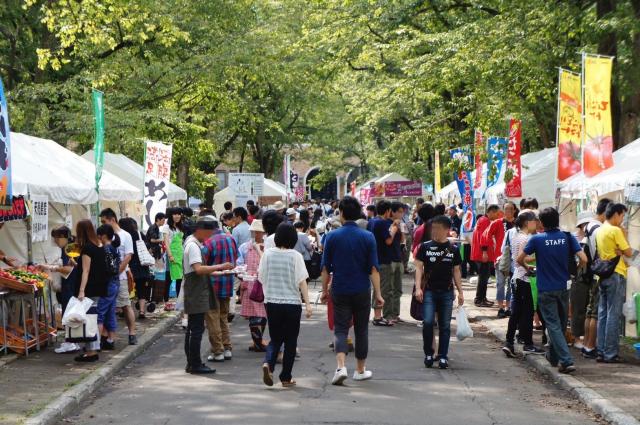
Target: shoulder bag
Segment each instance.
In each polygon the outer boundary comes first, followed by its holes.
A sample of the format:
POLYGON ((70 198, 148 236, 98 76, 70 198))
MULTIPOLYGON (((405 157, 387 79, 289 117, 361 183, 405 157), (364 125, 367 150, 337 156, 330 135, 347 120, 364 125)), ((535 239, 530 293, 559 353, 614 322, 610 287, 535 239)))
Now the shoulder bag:
POLYGON ((155 265, 155 259, 150 253, 146 245, 145 241, 144 241, 140 232, 138 232, 139 239, 136 242, 136 250, 141 266, 149 267, 155 265))

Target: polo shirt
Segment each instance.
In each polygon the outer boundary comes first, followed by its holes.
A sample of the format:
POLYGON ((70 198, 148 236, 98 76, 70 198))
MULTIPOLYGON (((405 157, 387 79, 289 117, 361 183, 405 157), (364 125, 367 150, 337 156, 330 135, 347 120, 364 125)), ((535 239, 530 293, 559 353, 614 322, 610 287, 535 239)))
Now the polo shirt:
POLYGON ((371 231, 375 239, 377 250, 377 256, 379 264, 391 264, 392 261, 399 261, 393 259, 394 255, 394 249, 393 245, 387 245, 386 241, 390 236, 390 227, 393 221, 389 219, 377 218, 371 226, 371 231))
POLYGON ((354 221, 348 221, 341 227, 328 233, 324 242, 324 247, 322 259, 322 268, 333 274, 331 288, 333 294, 351 295, 370 290, 370 274, 373 267, 378 268, 378 262, 376 246, 376 241, 371 233, 358 227, 354 221))
POLYGON ((575 254, 581 251, 581 247, 575 237, 558 229, 555 229, 534 235, 530 238, 523 250, 525 254, 530 255, 535 254, 536 259, 537 279, 538 292, 543 292, 567 290, 567 283, 570 278, 568 267, 569 252, 575 254))

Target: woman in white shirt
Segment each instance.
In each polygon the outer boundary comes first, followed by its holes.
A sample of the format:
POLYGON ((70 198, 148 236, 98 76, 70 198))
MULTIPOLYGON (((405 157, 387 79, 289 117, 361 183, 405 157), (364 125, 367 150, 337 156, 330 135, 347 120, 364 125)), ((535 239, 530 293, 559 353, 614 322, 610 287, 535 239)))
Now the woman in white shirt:
POLYGON ((281 382, 284 387, 290 387, 296 385, 291 373, 295 359, 302 309, 300 292, 306 305, 306 318, 311 317, 312 311, 306 281, 308 274, 301 254, 294 250, 298 237, 295 229, 291 224, 281 223, 277 228, 274 239, 276 247, 266 249, 261 259, 258 271, 258 277, 263 286, 265 304, 271 341, 268 346, 263 367, 263 382, 268 386, 273 386, 273 373, 280 348, 284 343, 284 350, 282 371, 279 376, 281 382))

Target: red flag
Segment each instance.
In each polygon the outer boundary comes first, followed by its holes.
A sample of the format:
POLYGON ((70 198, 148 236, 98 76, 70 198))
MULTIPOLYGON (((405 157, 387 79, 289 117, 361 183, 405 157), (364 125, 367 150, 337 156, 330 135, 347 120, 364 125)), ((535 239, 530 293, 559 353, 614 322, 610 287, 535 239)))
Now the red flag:
POLYGON ((483 165, 481 156, 484 145, 483 142, 483 136, 481 131, 477 130, 475 132, 474 161, 476 170, 474 183, 473 188, 476 189, 480 188, 482 184, 482 165, 483 165))
POLYGON ((351 192, 351 196, 355 197, 356 187, 356 181, 352 181, 350 185, 351 192))
POLYGON ((506 181, 505 194, 508 197, 522 197, 521 163, 522 138, 521 136, 521 120, 511 119, 510 121, 508 147, 505 180, 506 181))

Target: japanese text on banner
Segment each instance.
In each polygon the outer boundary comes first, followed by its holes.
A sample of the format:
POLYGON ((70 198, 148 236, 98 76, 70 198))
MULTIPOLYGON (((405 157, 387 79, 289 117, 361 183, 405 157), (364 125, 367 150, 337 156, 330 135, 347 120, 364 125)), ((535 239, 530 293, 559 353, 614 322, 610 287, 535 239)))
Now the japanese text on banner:
POLYGON ((482 132, 478 130, 475 131, 474 146, 474 156, 475 174, 475 178, 473 186, 474 190, 480 188, 482 184, 482 170, 483 166, 482 157, 482 152, 484 147, 483 138, 482 132))
POLYGON ((502 170, 502 166, 505 155, 505 151, 508 144, 508 139, 501 137, 489 137, 487 143, 487 189, 496 184, 499 180, 502 170))
POLYGON ((49 237, 48 220, 48 195, 31 195, 30 197, 32 208, 31 222, 32 232, 32 242, 43 242, 47 241, 49 237))
POLYGON ((453 174, 456 181, 462 202, 463 214, 462 233, 469 233, 473 231, 475 223, 475 213, 473 203, 473 190, 471 178, 471 157, 467 149, 459 148, 450 151, 452 159, 461 165, 461 169, 453 174))
POLYGON ((144 201, 143 199, 144 215, 143 226, 145 230, 155 221, 155 215, 159 212, 166 212, 168 196, 168 186, 170 181, 172 150, 172 146, 157 142, 146 142, 145 165, 144 188, 144 201))
POLYGON ((11 170, 12 164, 11 159, 10 136, 10 132, 8 116, 8 109, 2 81, 0 78, 0 207, 4 207, 10 209, 12 206, 12 174, 11 170))
POLYGON ((560 71, 558 97, 558 144, 557 173, 558 181, 562 181, 581 171, 582 116, 582 101, 581 76, 561 69, 560 71))
POLYGON ((506 183, 505 188, 505 195, 508 197, 522 197, 521 160, 521 148, 522 144, 521 127, 521 120, 511 119, 510 121, 509 138, 507 150, 507 162, 505 178, 506 183))
POLYGON ((435 195, 437 196, 441 190, 440 166, 440 160, 439 151, 435 151, 434 164, 434 181, 435 195))
POLYGON ((583 164, 584 174, 589 178, 613 166, 613 144, 611 110, 610 98, 612 65, 613 59, 608 57, 599 57, 584 55, 583 59, 584 69, 584 131, 585 140, 583 152, 583 164))

